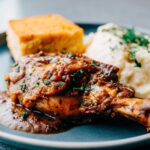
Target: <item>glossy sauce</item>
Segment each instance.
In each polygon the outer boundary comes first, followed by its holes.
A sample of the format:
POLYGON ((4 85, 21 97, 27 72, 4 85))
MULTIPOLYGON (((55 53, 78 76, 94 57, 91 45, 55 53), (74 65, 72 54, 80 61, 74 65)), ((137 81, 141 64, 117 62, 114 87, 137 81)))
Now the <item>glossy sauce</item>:
POLYGON ((0 93, 0 124, 1 124, 12 129, 17 130, 34 133, 41 133, 45 134, 52 133, 58 133, 66 130, 70 128, 70 125, 67 125, 60 120, 47 114, 42 113, 38 111, 33 110, 33 111, 24 108, 20 105, 16 105, 14 104, 6 93, 0 93))

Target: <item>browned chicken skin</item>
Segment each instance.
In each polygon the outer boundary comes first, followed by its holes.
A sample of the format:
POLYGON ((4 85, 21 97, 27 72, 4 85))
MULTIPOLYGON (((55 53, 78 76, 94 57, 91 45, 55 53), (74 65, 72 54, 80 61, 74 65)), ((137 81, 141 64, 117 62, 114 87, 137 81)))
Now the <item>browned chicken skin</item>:
POLYGON ((6 80, 8 84, 8 90, 13 101, 18 102, 25 106, 25 107, 30 108, 34 107, 44 112, 59 115, 62 117, 78 114, 79 110, 80 102, 82 102, 82 96, 84 92, 90 91, 91 85, 87 84, 91 78, 92 74, 99 73, 101 77, 106 80, 110 80, 112 79, 117 80, 117 74, 118 68, 111 66, 103 64, 98 64, 98 63, 84 56, 76 56, 73 54, 52 54, 48 56, 44 56, 41 52, 39 55, 32 55, 24 57, 17 63, 12 66, 10 73, 6 76, 6 80), (96 66, 100 65, 100 67, 96 66))
POLYGON ((8 84, 8 90, 13 101, 21 104, 28 108, 34 108, 47 113, 64 118, 71 116, 77 116, 81 114, 95 114, 114 115, 118 113, 140 122, 148 128, 150 127, 149 115, 150 105, 150 99, 144 100, 134 98, 134 90, 121 84, 118 82, 117 73, 119 69, 116 67, 94 61, 85 56, 79 55, 75 55, 71 53, 63 54, 62 53, 56 54, 44 55, 42 52, 37 55, 33 55, 22 57, 17 63, 12 66, 10 73, 6 76, 6 80, 8 84), (145 108, 144 103, 147 103, 145 108))

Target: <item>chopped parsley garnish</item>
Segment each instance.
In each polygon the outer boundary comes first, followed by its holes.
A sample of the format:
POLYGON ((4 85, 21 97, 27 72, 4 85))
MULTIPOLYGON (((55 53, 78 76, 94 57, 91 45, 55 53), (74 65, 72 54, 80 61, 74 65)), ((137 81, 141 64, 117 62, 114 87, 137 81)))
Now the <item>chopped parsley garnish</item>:
POLYGON ((39 85, 41 83, 38 81, 37 80, 36 85, 39 85))
POLYGON ((123 45, 123 42, 121 41, 118 43, 121 45, 123 45))
POLYGON ((129 60, 134 61, 135 65, 135 67, 141 67, 141 63, 137 61, 136 56, 136 51, 129 51, 129 57, 130 55, 129 60))
POLYGON ((73 91, 84 91, 84 87, 73 87, 73 91))
POLYGON ((64 82, 61 82, 61 81, 57 83, 58 87, 62 87, 60 86, 64 85, 64 82))
POLYGON ((11 66, 15 68, 16 72, 20 72, 20 67, 18 63, 15 63, 11 66))
POLYGON ((22 114, 22 118, 25 119, 29 116, 29 113, 27 112, 23 112, 22 114))
POLYGON ((49 71, 47 78, 50 79, 52 75, 49 71))
POLYGON ((13 67, 17 67, 18 65, 18 63, 15 63, 11 66, 13 67))
POLYGON ((86 91, 89 90, 91 90, 91 87, 89 86, 88 86, 84 87, 85 92, 86 91))
POLYGON ((52 77, 52 74, 49 72, 46 79, 45 78, 43 82, 45 85, 49 85, 51 80, 50 78, 52 77))
POLYGON ((46 85, 49 85, 50 84, 50 80, 48 79, 44 79, 43 83, 46 85))
POLYGON ((91 87, 89 86, 83 86, 79 87, 73 87, 73 90, 76 91, 86 91, 91 90, 91 87))
POLYGON ((135 61, 135 65, 133 66, 137 67, 141 67, 141 63, 136 60, 135 61))
POLYGON ((77 56, 73 53, 68 53, 68 56, 74 58, 77 56))
POLYGON ((22 92, 24 93, 25 92, 27 87, 26 88, 26 84, 21 84, 20 87, 22 92))
POLYGON ((149 42, 147 38, 146 38, 142 35, 136 34, 134 30, 135 29, 127 29, 127 31, 123 34, 122 39, 123 39, 125 43, 130 44, 135 43, 141 46, 148 46, 149 42))
POLYGON ((91 64, 91 66, 99 66, 99 63, 95 62, 97 61, 92 61, 91 64))
POLYGON ((84 75, 84 71, 83 70, 79 70, 73 74, 73 80, 75 83, 78 79, 83 77, 84 75))
POLYGON ((81 106, 83 103, 83 106, 86 102, 86 100, 82 100, 84 99, 80 100, 80 102, 81 106))
POLYGON ((136 52, 134 51, 129 51, 129 57, 130 55, 129 60, 133 60, 134 61, 136 59, 135 54, 136 56, 136 52))
POLYGON ((71 52, 61 51, 60 52, 60 53, 65 54, 66 54, 70 57, 75 58, 77 56, 75 54, 71 52))
POLYGON ((70 57, 75 58, 77 56, 75 54, 71 52, 61 51, 60 52, 60 53, 65 54, 66 54, 70 57))
POLYGON ((60 51, 60 53, 64 54, 68 53, 65 51, 60 51))
POLYGON ((16 64, 13 64, 13 68, 14 67, 18 66, 18 63, 14 63, 16 64))
POLYGON ((32 87, 32 89, 39 85, 40 83, 40 81, 36 81, 36 83, 35 81, 32 87))
POLYGON ((117 30, 117 27, 113 26, 115 27, 108 28, 104 29, 106 28, 102 29, 102 32, 113 32, 117 30))
POLYGON ((20 72, 20 66, 17 66, 16 71, 19 72, 20 72))

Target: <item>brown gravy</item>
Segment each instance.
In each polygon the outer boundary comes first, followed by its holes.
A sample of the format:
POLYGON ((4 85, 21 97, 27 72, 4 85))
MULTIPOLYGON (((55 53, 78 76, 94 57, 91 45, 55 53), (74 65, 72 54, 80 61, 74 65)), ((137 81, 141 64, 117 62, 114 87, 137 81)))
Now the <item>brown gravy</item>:
POLYGON ((8 92, 0 92, 0 124, 1 124, 14 130, 16 130, 33 133, 44 134, 48 134, 59 133, 67 130, 75 126, 80 125, 92 123, 92 124, 95 123, 99 122, 99 115, 85 115, 81 114, 73 117, 68 118, 64 120, 61 120, 48 114, 35 110, 30 110, 22 106, 23 105, 13 103, 8 94, 6 93, 8 92))
POLYGON ((17 130, 34 133, 48 134, 51 133, 58 133, 67 130, 69 127, 69 125, 67 125, 60 120, 51 116, 47 114, 44 114, 38 111, 33 111, 26 109, 20 105, 16 105, 12 102, 10 98, 6 92, 0 92, 0 124, 1 124, 12 129, 17 130))

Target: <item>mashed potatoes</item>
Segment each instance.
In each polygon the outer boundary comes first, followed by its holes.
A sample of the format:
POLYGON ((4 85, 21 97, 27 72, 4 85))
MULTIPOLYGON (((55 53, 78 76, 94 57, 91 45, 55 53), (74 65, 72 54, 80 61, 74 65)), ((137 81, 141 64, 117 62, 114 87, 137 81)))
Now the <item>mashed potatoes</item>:
POLYGON ((92 58, 99 61, 109 64, 117 66, 120 68, 119 76, 120 80, 122 83, 132 87, 135 89, 135 96, 137 97, 146 98, 150 98, 150 43, 150 39, 148 36, 144 36, 139 33, 135 32, 134 29, 125 29, 121 27, 114 24, 108 24, 98 28, 98 31, 94 34, 90 35, 90 43, 87 49, 87 55, 92 58))

